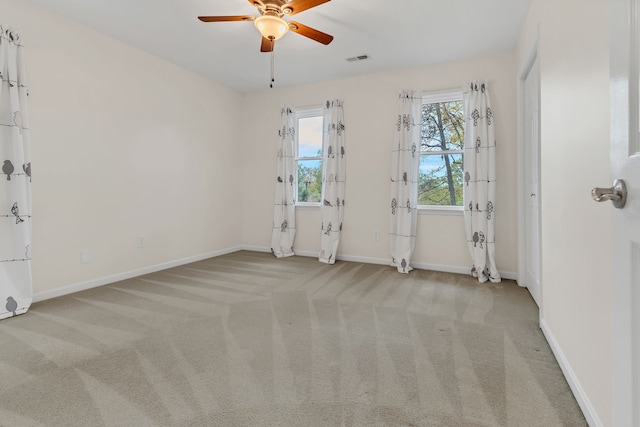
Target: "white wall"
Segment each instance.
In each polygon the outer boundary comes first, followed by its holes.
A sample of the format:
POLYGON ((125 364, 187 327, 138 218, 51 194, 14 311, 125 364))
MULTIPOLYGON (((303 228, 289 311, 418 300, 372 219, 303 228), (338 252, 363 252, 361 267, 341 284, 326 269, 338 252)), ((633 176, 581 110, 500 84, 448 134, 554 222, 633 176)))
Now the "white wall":
POLYGON ((209 80, 20 0, 0 0, 3 23, 22 30, 29 76, 33 174, 33 261, 34 289, 37 294, 126 272, 242 245, 242 199, 239 191, 233 189, 230 184, 243 185, 236 169, 241 162, 239 129, 240 95, 209 80), (80 264, 80 252, 83 248, 90 251, 92 259, 89 264, 80 264), (146 247, 138 250, 136 240, 139 235, 145 235, 146 247))
MULTIPOLYGON (((397 112, 397 96, 400 90, 407 88, 434 90, 458 88, 470 80, 485 79, 490 82, 492 101, 497 120, 498 161, 497 232, 497 263, 500 270, 510 272, 517 271, 516 162, 516 101, 515 58, 513 52, 488 57, 361 76, 300 86, 267 90, 249 95, 243 107, 246 124, 244 128, 245 176, 244 207, 244 244, 269 248, 273 214, 275 159, 280 107, 284 104, 291 104, 298 107, 320 105, 327 99, 340 98, 344 100, 347 146, 346 204, 343 234, 338 256, 367 258, 380 261, 390 261, 388 236, 390 156, 394 125, 397 112), (372 241, 373 230, 380 230, 380 241, 372 241)), ((469 270, 471 265, 467 249, 462 216, 419 215, 418 236, 414 260, 419 265, 469 270)), ((318 253, 320 237, 320 210, 297 210, 297 233, 294 248, 298 251, 318 253)))
POLYGON ((539 28, 539 50, 541 85, 541 176, 542 234, 542 325, 575 387, 574 391, 593 425, 613 426, 612 403, 612 344, 611 340, 612 314, 610 204, 596 204, 590 198, 590 188, 596 186, 606 186, 610 183, 609 164, 609 76, 607 0, 534 0, 520 37, 518 52, 518 65, 523 67, 539 28))

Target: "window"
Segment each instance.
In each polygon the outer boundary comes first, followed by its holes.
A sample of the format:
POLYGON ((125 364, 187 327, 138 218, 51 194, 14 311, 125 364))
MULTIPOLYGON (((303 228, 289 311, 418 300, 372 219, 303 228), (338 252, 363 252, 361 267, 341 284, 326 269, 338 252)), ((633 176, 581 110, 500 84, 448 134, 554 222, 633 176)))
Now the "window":
POLYGON ((295 136, 295 156, 297 172, 297 193, 295 197, 296 205, 319 205, 321 199, 322 185, 322 159, 323 137, 323 111, 320 107, 296 109, 295 125, 296 129, 295 136))
POLYGON ((420 162, 418 186, 418 205, 422 207, 461 207, 454 210, 461 210, 463 203, 463 165, 464 143, 464 117, 462 95, 461 91, 449 91, 427 94, 423 95, 420 162))

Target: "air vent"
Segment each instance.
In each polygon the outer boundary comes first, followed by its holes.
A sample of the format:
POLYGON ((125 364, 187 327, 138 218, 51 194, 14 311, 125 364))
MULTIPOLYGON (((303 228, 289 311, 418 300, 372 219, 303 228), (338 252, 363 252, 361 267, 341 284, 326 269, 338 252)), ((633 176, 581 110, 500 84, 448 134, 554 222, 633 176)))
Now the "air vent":
POLYGON ((361 61, 369 59, 369 56, 366 54, 348 58, 347 59, 348 62, 352 62, 361 61))

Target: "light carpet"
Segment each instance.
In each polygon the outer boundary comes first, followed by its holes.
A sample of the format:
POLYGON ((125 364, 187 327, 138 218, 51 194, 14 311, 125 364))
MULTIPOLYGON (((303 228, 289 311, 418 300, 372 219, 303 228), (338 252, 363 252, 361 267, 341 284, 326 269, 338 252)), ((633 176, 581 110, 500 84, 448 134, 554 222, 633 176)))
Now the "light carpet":
POLYGON ((35 304, 27 314, 0 322, 0 426, 551 426, 583 426, 587 424, 538 325, 538 310, 527 291, 511 281, 481 284, 469 276, 418 270, 404 276, 391 267, 342 261, 330 266, 305 257, 276 259, 270 254, 241 251, 35 304))

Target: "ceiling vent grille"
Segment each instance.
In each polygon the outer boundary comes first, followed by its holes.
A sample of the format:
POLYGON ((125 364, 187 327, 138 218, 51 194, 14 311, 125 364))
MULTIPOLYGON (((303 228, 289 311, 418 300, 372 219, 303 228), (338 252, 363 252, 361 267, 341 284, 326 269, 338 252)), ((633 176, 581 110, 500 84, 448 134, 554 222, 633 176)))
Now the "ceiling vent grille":
POLYGON ((354 62, 361 61, 369 59, 369 56, 366 54, 362 55, 361 55, 348 58, 347 59, 348 62, 354 62))

